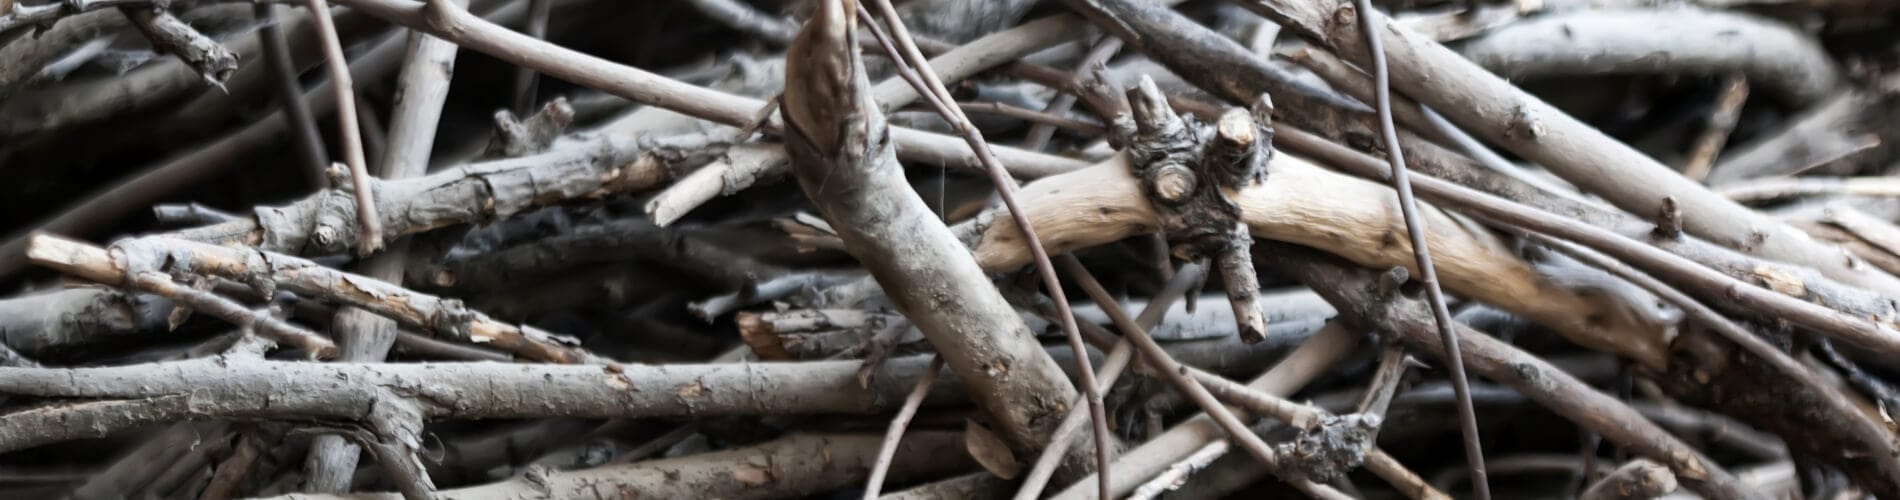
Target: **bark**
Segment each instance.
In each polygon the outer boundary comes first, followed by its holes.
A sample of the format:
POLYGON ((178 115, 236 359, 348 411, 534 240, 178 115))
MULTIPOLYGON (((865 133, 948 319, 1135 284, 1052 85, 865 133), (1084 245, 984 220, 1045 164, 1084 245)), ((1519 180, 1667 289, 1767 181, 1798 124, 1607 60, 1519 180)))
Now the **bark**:
MULTIPOLYGON (((523 498, 714 498, 747 499, 800 497, 848 486, 862 480, 876 454, 880 437, 869 435, 820 435, 799 434, 753 446, 684 457, 569 471, 531 469, 524 477, 493 484, 436 492, 444 500, 497 500, 523 498)), ((907 435, 896 456, 891 478, 902 482, 934 478, 971 469, 975 462, 962 449, 962 435, 944 432, 917 432, 907 435)), ((288 500, 395 499, 401 496, 388 494, 334 495, 294 494, 276 498, 288 500)))
POLYGON ((1021 453, 1044 446, 1076 390, 1066 380, 964 247, 911 189, 897 160, 890 131, 869 92, 869 82, 857 53, 851 14, 835 3, 825 2, 788 50, 786 91, 781 105, 794 172, 802 188, 844 242, 847 248, 890 293, 894 306, 925 334, 952 370, 959 375, 998 430, 1021 453))
POLYGON ((1608 9, 1579 11, 1536 17, 1495 30, 1458 48, 1466 58, 1504 78, 1516 81, 1577 75, 1629 74, 1657 74, 1687 76, 1718 76, 1738 70, 1754 85, 1799 110, 1839 93, 1844 83, 1840 70, 1813 37, 1775 20, 1743 13, 1686 9, 1608 9))
MULTIPOLYGON (((1569 116, 1436 43, 1388 21, 1384 35, 1395 87, 1476 135, 1543 166, 1564 179, 1634 214, 1660 214, 1665 198, 1674 198, 1681 207, 1685 231, 1715 243, 1768 259, 1812 267, 1828 277, 1890 295, 1900 296, 1900 279, 1854 265, 1858 260, 1844 259, 1840 248, 1814 241, 1794 227, 1720 197, 1634 149, 1569 116)), ((1321 41, 1352 61, 1368 61, 1367 49, 1353 22, 1337 22, 1355 15, 1348 3, 1336 0, 1248 0, 1242 3, 1298 34, 1321 41)))
MULTIPOLYGON (((1691 489, 1706 495, 1723 498, 1758 498, 1760 494, 1746 489, 1726 470, 1615 399, 1596 390, 1542 360, 1479 332, 1459 325, 1458 339, 1467 364, 1475 374, 1509 385, 1557 413, 1646 458, 1665 464, 1691 489)), ((1425 304, 1415 298, 1378 293, 1372 271, 1351 268, 1335 258, 1323 257, 1311 251, 1284 244, 1273 246, 1270 259, 1329 299, 1349 318, 1399 334, 1406 345, 1435 356, 1443 356, 1442 344, 1435 333, 1434 322, 1425 304)))

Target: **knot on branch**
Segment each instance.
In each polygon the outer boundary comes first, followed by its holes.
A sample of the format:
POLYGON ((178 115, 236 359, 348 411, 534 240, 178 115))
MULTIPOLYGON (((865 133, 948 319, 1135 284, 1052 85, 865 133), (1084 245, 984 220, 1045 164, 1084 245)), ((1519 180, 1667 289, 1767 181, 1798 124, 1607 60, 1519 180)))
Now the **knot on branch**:
POLYGON ((1264 339, 1267 320, 1258 308, 1258 281, 1251 259, 1251 236, 1241 217, 1241 208, 1226 193, 1264 180, 1270 155, 1271 128, 1263 125, 1271 117, 1272 101, 1263 97, 1253 111, 1230 109, 1209 129, 1192 118, 1176 114, 1151 78, 1144 76, 1126 95, 1131 116, 1117 116, 1116 129, 1126 146, 1136 175, 1156 211, 1158 222, 1175 258, 1183 260, 1212 259, 1220 271, 1236 316, 1238 332, 1248 343, 1264 339))
POLYGON ((1274 444, 1275 452, 1284 459, 1279 465, 1287 471, 1317 483, 1330 483, 1345 473, 1361 465, 1381 420, 1380 416, 1363 414, 1326 415, 1315 424, 1299 431, 1290 439, 1274 444))

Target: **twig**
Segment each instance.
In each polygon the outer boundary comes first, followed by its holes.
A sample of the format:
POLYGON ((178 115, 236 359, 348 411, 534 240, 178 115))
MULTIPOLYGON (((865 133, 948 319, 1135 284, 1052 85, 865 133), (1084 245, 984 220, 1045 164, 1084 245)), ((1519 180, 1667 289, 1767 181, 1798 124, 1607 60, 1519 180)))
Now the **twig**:
POLYGON ((1017 224, 1025 243, 1029 247, 1045 291, 1055 306, 1058 320, 1071 348, 1078 353, 1076 360, 1081 390, 1087 399, 1095 434, 1095 455, 1098 469, 1103 471, 1099 483, 1105 498, 1109 489, 1106 469, 1110 462, 1113 444, 1099 386, 1090 362, 1068 300, 1046 250, 1016 198, 1017 184, 994 155, 982 134, 961 110, 947 105, 955 100, 917 46, 889 0, 872 0, 903 53, 892 54, 895 59, 909 63, 899 65, 899 72, 914 71, 928 87, 916 89, 923 95, 934 95, 941 114, 957 128, 984 166, 994 189, 1017 224))
POLYGON ((1706 178, 1718 155, 1722 150, 1739 118, 1740 112, 1750 92, 1749 82, 1746 76, 1738 73, 1727 76, 1707 121, 1706 128, 1698 137, 1682 170, 1685 177, 1699 181, 1706 178))
POLYGON ((1582 9, 1526 18, 1463 44, 1459 50, 1474 63, 1511 80, 1611 74, 1716 75, 1742 74, 1751 84, 1796 109, 1809 107, 1842 91, 1844 73, 1816 38, 1788 23, 1739 11, 1692 8, 1668 9, 1608 8, 1582 9), (1660 51, 1668 51, 1669 58, 1654 57, 1660 51))
POLYGON ((956 104, 966 112, 989 113, 1019 119, 1042 126, 1060 127, 1087 134, 1101 134, 1107 131, 1102 125, 1064 117, 1044 111, 1036 111, 998 102, 960 102, 956 104))
MULTIPOLYGON (((388 145, 378 163, 380 178, 389 180, 419 177, 425 172, 452 77, 457 46, 422 33, 410 32, 406 44, 405 62, 398 78, 399 89, 391 118, 388 145)), ((398 327, 394 321, 359 308, 344 306, 339 308, 331 324, 343 350, 341 358, 346 361, 383 361, 396 341, 398 327)), ((305 488, 314 492, 342 493, 348 492, 360 449, 335 434, 315 437, 307 461, 305 488)), ((409 245, 407 241, 397 240, 384 253, 372 256, 354 269, 366 276, 393 283, 402 283, 409 245)), ((467 2, 455 1, 458 8, 467 2)))
POLYGON ((377 211, 357 116, 355 92, 345 56, 328 7, 325 0, 305 0, 305 4, 322 38, 326 62, 335 94, 339 126, 339 135, 347 167, 352 182, 356 217, 362 237, 361 246, 357 249, 359 255, 371 255, 383 247, 381 220, 377 211))
MULTIPOLYGON (((812 496, 861 482, 879 446, 879 436, 843 434, 794 434, 755 445, 695 455, 575 470, 532 469, 528 474, 505 481, 441 491, 443 498, 588 498, 624 496, 642 498, 791 498, 812 496)), ((907 437, 891 470, 895 481, 912 481, 964 472, 975 466, 963 448, 961 433, 941 432, 917 432, 907 437)), ((343 500, 337 497, 289 495, 275 500, 343 500)), ((391 500, 394 494, 348 496, 354 500, 391 500)))
MULTIPOLYGON (((1180 390, 1184 392, 1225 431, 1228 437, 1274 473, 1303 492, 1317 498, 1347 498, 1330 487, 1300 476, 1281 464, 1282 457, 1251 431, 1206 388, 1187 374, 1188 368, 1174 360, 1119 308, 1105 309, 1126 340, 1132 342, 1140 351, 1145 361, 1180 390)), ((1060 260, 1060 265, 1090 297, 1099 304, 1111 304, 1115 301, 1072 255, 1064 255, 1060 260)))
MULTIPOLYGON (((1078 65, 1075 71, 1079 73, 1099 64, 1104 64, 1122 48, 1123 43, 1119 38, 1105 37, 1094 46, 1078 65)), ((1045 149, 1055 133, 1055 125, 1037 123, 1028 131, 1022 147, 1034 151, 1045 149)), ((1045 107, 1044 112, 1051 114, 1063 114, 1075 105, 1079 98, 1075 93, 1067 92, 1059 95, 1045 107)), ((1172 266, 1164 266, 1170 270, 1172 266)))
POLYGON ((863 499, 872 500, 877 498, 882 486, 907 425, 922 403, 943 364, 943 359, 941 355, 931 357, 931 362, 891 421, 882 442, 866 483, 863 499))
MULTIPOLYGON (((1645 457, 1667 465, 1694 490, 1710 497, 1750 498, 1755 496, 1720 466, 1611 396, 1604 394, 1537 357, 1460 324, 1458 338, 1466 347, 1460 351, 1478 374, 1510 386, 1565 418, 1645 457)), ((1370 272, 1292 245, 1260 242, 1274 249, 1262 254, 1282 265, 1283 270, 1319 292, 1340 309, 1341 314, 1382 330, 1396 332, 1409 347, 1443 358, 1443 351, 1427 306, 1405 295, 1378 296, 1370 272)))
POLYGON ((1783 177, 1727 184, 1717 188, 1717 192, 1729 198, 1740 202, 1763 201, 1789 197, 1827 195, 1885 197, 1900 197, 1900 179, 1885 177, 1783 177))
POLYGON ((1139 487, 1129 496, 1127 500, 1151 500, 1168 491, 1174 490, 1184 483, 1190 475, 1207 466, 1227 452, 1231 441, 1227 440, 1217 440, 1209 443, 1175 464, 1139 487))
MULTIPOLYGON (((532 111, 537 95, 538 74, 534 69, 525 66, 517 68, 514 83, 515 98, 512 109, 517 113, 525 115, 532 111)), ((538 39, 546 39, 548 25, 551 12, 552 0, 529 0, 529 14, 524 31, 525 35, 538 39)))
POLYGON ((767 41, 782 45, 787 44, 796 34, 798 27, 793 23, 784 19, 769 15, 738 0, 688 0, 686 3, 697 9, 703 14, 727 25, 751 34, 767 41))
POLYGON ((1379 417, 1382 421, 1386 416, 1389 405, 1403 379, 1408 364, 1413 362, 1406 355, 1402 346, 1395 343, 1384 348, 1381 353, 1379 364, 1367 389, 1356 409, 1357 413, 1379 417))
POLYGON ((172 226, 183 226, 187 227, 225 223, 240 219, 237 215, 197 203, 185 203, 183 204, 164 204, 153 206, 154 219, 161 225, 172 226))
MULTIPOLYGON (((1483 219, 1572 241, 1621 260, 1640 269, 1664 276, 1670 281, 1710 300, 1713 304, 1747 314, 1760 314, 1785 320, 1864 347, 1882 352, 1900 353, 1900 334, 1883 320, 1845 313, 1782 293, 1788 292, 1805 295, 1807 285, 1799 276, 1777 268, 1756 267, 1754 273, 1774 290, 1757 286, 1659 249, 1630 239, 1610 231, 1557 216, 1431 177, 1418 177, 1412 181, 1428 199, 1444 205, 1457 207, 1483 219)), ((1341 163, 1341 167, 1385 169, 1381 166, 1341 163)), ((1314 143, 1320 147, 1346 149, 1342 146, 1314 143)))
MULTIPOLYGON (((1076 437, 1075 431, 1080 428, 1084 418, 1088 415, 1082 405, 1074 405, 1057 429, 1049 444, 1041 453, 1013 497, 1017 500, 1034 500, 1038 499, 1076 437)), ((1138 326, 1145 329, 1154 327, 1176 301, 1189 292, 1190 287, 1199 285, 1203 267, 1197 264, 1189 264, 1176 271, 1162 291, 1155 295, 1135 320, 1138 326)), ((1112 386, 1132 360, 1134 355, 1134 345, 1126 340, 1116 342, 1103 362, 1096 379, 1101 392, 1112 386)), ((1098 476, 1108 477, 1109 469, 1098 467, 1098 476)), ((1108 479, 1098 479, 1098 495, 1100 483, 1108 479)))
POLYGON ((1371 57, 1377 102, 1376 107, 1384 145, 1390 161, 1391 183, 1397 194, 1419 273, 1446 353, 1446 362, 1457 400, 1459 420, 1474 499, 1488 500, 1490 496, 1475 412, 1470 399, 1469 385, 1458 346, 1457 335, 1427 246, 1426 235, 1419 222, 1417 204, 1413 197, 1411 184, 1392 116, 1391 92, 1385 51, 1379 34, 1384 18, 1373 11, 1369 0, 1355 0, 1358 11, 1359 24, 1371 57))
POLYGON ((290 132, 291 141, 298 152, 297 157, 302 164, 306 182, 311 190, 320 190, 327 186, 326 170, 329 163, 310 105, 304 100, 304 90, 301 85, 282 28, 277 25, 276 4, 260 3, 253 7, 255 16, 260 24, 259 35, 265 64, 271 69, 277 88, 277 96, 290 132))
POLYGON ((222 89, 224 83, 237 70, 238 58, 232 51, 193 28, 164 8, 157 5, 123 6, 119 8, 149 41, 157 52, 170 53, 193 68, 207 83, 222 89))
POLYGON ((1006 440, 1026 450, 1046 445, 1058 409, 1077 394, 1053 360, 1039 348, 1021 320, 969 254, 968 248, 933 214, 902 176, 894 149, 898 139, 871 98, 868 79, 857 51, 854 2, 818 2, 816 12, 787 51, 785 89, 780 109, 794 173, 802 189, 845 244, 847 251, 864 264, 898 309, 925 335, 1006 440), (943 297, 957 297, 949 307, 943 297), (1009 366, 1006 374, 996 366, 1009 366))
MULTIPOLYGON (((502 323, 462 306, 458 301, 413 292, 385 282, 324 267, 303 259, 245 248, 226 247, 163 237, 127 240, 115 243, 110 251, 78 242, 40 234, 29 247, 29 259, 70 274, 105 283, 122 283, 127 274, 140 275, 140 268, 126 268, 126 263, 165 263, 171 272, 215 276, 242 281, 253 286, 280 286, 295 293, 332 300, 370 310, 413 328, 422 328, 448 338, 507 350, 531 359, 561 363, 591 363, 605 361, 574 345, 572 341, 533 328, 502 323)), ((335 346, 328 346, 329 354, 335 355, 335 346)))
MULTIPOLYGON (((1404 28, 1382 22, 1391 41, 1387 47, 1397 89, 1486 140, 1548 168, 1551 172, 1633 214, 1656 214, 1665 197, 1675 196, 1681 204, 1686 231, 1719 244, 1772 260, 1809 266, 1832 278, 1900 296, 1900 278, 1850 265, 1838 247, 1816 242, 1792 226, 1722 198, 1649 157, 1570 116, 1442 46, 1404 28)), ((1336 18, 1348 2, 1341 0, 1246 0, 1240 4, 1275 20, 1293 33, 1326 43, 1348 57, 1368 57, 1362 34, 1336 18)), ((1359 15, 1384 16, 1376 12, 1363 12, 1359 15)))
MULTIPOLYGON (((333 342, 310 331, 281 320, 267 313, 251 310, 236 302, 208 292, 180 285, 162 273, 146 271, 123 274, 122 282, 137 289, 165 297, 196 310, 218 317, 240 327, 255 327, 259 333, 283 343, 296 346, 316 358, 327 359, 335 357, 339 351, 333 342)), ((61 257, 55 254, 39 253, 33 256, 49 263, 61 257)))
POLYGON ((1593 484, 1579 495, 1578 500, 1604 500, 1653 499, 1673 492, 1677 487, 1676 477, 1667 468, 1650 461, 1638 459, 1630 462, 1618 468, 1608 476, 1593 484))
MULTIPOLYGON (((1533 234, 1533 239, 1559 249, 1583 262, 1611 273, 1651 292, 1682 309, 1704 327, 1714 331, 1723 338, 1738 345, 1744 351, 1777 370, 1818 399, 1833 418, 1824 418, 1839 428, 1854 441, 1868 443, 1882 443, 1891 441, 1893 437, 1884 426, 1862 413, 1839 388, 1824 382, 1793 358, 1696 300, 1651 276, 1637 271, 1624 264, 1568 243, 1533 234)), ((1891 453, 1881 452, 1877 450, 1871 454, 1890 479, 1900 485, 1900 461, 1891 453)))

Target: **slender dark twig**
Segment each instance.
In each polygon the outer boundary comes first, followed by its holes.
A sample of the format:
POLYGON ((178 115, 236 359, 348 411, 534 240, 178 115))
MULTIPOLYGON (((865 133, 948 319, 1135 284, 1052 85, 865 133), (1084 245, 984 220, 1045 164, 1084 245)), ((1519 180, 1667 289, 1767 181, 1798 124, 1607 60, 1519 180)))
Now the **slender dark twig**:
MULTIPOLYGON (((1058 320, 1071 347, 1077 353, 1087 353, 1068 300, 1056 275, 1054 266, 1027 216, 1015 198, 1016 184, 992 152, 989 145, 961 109, 946 105, 955 100, 920 50, 889 0, 874 0, 874 4, 891 31, 891 38, 903 49, 902 53, 892 55, 894 60, 908 63, 909 69, 898 63, 899 71, 914 71, 929 87, 917 89, 921 95, 935 95, 940 111, 958 130, 984 166, 992 184, 1020 230, 1037 266, 1040 279, 1057 310, 1058 320)), ((1086 355, 1077 355, 1076 360, 1080 389, 1087 397, 1095 434, 1096 456, 1100 490, 1104 498, 1108 496, 1110 481, 1107 473, 1110 464, 1111 438, 1101 394, 1094 375, 1094 369, 1086 355)))
POLYGON ((929 365, 891 422, 883 440, 865 487, 864 500, 875 500, 878 496, 895 455, 905 429, 923 402, 944 363, 942 355, 933 356, 929 365))
POLYGON ((1364 34, 1372 63, 1375 82, 1377 112, 1384 144, 1391 164, 1391 182, 1398 195, 1401 209, 1421 279, 1426 289, 1439 334, 1447 352, 1446 361, 1458 404, 1459 419, 1474 498, 1478 500, 1490 499, 1481 446, 1467 378, 1451 317, 1433 265, 1421 225, 1391 111, 1392 101, 1386 57, 1378 30, 1381 19, 1372 9, 1370 0, 1356 0, 1360 27, 1364 34))
POLYGON ((282 29, 277 24, 275 10, 278 6, 268 3, 260 3, 253 6, 256 21, 261 24, 259 36, 265 62, 271 67, 278 90, 279 99, 291 131, 290 135, 298 155, 298 160, 303 163, 302 171, 311 191, 324 189, 327 185, 325 173, 328 162, 321 136, 308 104, 303 98, 304 92, 291 58, 282 29))

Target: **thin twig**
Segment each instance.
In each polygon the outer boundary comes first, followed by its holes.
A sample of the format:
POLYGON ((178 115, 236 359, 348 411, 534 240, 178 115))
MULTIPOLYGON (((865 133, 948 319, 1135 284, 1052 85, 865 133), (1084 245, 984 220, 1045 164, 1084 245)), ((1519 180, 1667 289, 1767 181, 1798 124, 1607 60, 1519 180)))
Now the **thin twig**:
POLYGON ((1900 179, 1888 177, 1782 177, 1728 184, 1718 188, 1717 192, 1729 198, 1740 202, 1763 201, 1796 196, 1831 195, 1878 197, 1900 197, 1900 179))
POLYGON ((908 64, 899 64, 899 71, 914 71, 929 87, 917 89, 921 95, 935 95, 942 115, 956 127, 984 167, 994 188, 1013 218, 1031 252, 1044 288, 1057 309, 1058 320, 1071 347, 1076 353, 1077 372, 1082 391, 1087 397, 1095 434, 1096 457, 1101 492, 1105 498, 1109 489, 1108 468, 1112 451, 1112 440, 1102 399, 1086 349, 1067 298, 1048 255, 1026 214, 1016 200, 1016 182, 996 158, 980 132, 961 110, 947 105, 955 100, 912 38, 908 29, 889 0, 872 1, 903 53, 892 54, 893 59, 908 64))
POLYGON ((984 101, 980 102, 959 102, 958 106, 967 112, 971 111, 1015 118, 1042 126, 1060 127, 1087 134, 1101 134, 1107 131, 1102 125, 1069 118, 1045 111, 1037 111, 998 102, 984 101))
POLYGON ((1419 272, 1444 346, 1447 352, 1446 362, 1458 404, 1458 413, 1474 498, 1478 500, 1488 500, 1490 496, 1475 413, 1471 403, 1469 385, 1452 320, 1434 268, 1421 225, 1392 115, 1391 93, 1386 58, 1379 32, 1382 17, 1374 13, 1369 0, 1355 0, 1359 14, 1358 18, 1372 61, 1379 123, 1391 168, 1391 183, 1397 194, 1419 272))
POLYGON ((1174 490, 1186 481, 1191 474, 1207 466, 1227 452, 1231 445, 1229 440, 1217 440, 1206 444, 1200 449, 1172 465, 1161 473, 1139 487, 1129 496, 1127 500, 1150 500, 1168 491, 1174 490))
POLYGON ((1066 254, 1059 259, 1059 263, 1092 300, 1104 305, 1104 310, 1123 335, 1123 339, 1130 341, 1140 350, 1146 363, 1189 397, 1227 433, 1229 438, 1277 475, 1304 493, 1316 498, 1349 498, 1332 488, 1292 474, 1280 466, 1279 456, 1258 436, 1249 429, 1201 383, 1189 375, 1190 368, 1173 359, 1119 307, 1106 307, 1115 303, 1114 299, 1075 257, 1066 254))
POLYGON ((906 427, 921 405, 944 363, 942 355, 932 356, 928 367, 918 380, 915 386, 891 421, 883 440, 866 484, 863 499, 868 500, 875 500, 878 496, 906 427))
MULTIPOLYGON (((1085 415, 1083 407, 1075 406, 1071 410, 1058 427, 1049 444, 1042 452, 1014 496, 1015 500, 1034 500, 1041 497, 1042 492, 1073 441, 1085 415)), ((1152 297, 1136 320, 1137 325, 1145 329, 1156 325, 1173 304, 1189 292, 1190 287, 1199 285, 1203 267, 1197 264, 1188 264, 1175 272, 1161 292, 1152 297)), ((1117 341, 1105 359, 1096 378, 1103 390, 1115 383, 1134 357, 1134 346, 1128 340, 1117 341)), ((1101 468, 1098 473, 1107 473, 1107 468, 1101 468)))
MULTIPOLYGON (((524 116, 532 113, 537 94, 538 80, 538 72, 528 66, 518 66, 514 82, 515 98, 512 109, 518 114, 524 116)), ((527 35, 536 39, 546 39, 552 0, 529 0, 529 14, 524 31, 527 35)))
POLYGON ((359 226, 361 245, 358 249, 358 255, 370 255, 383 247, 381 223, 374 203, 371 180, 367 165, 356 108, 355 92, 345 56, 328 7, 324 0, 305 0, 305 4, 322 38, 326 61, 335 93, 340 136, 354 191, 355 209, 359 226))
POLYGON ((328 162, 322 139, 309 105, 303 98, 304 92, 291 58, 282 28, 277 25, 276 4, 260 3, 253 7, 257 22, 261 24, 259 35, 264 58, 274 75, 279 100, 290 131, 291 141, 297 153, 297 159, 302 165, 301 171, 310 190, 322 190, 327 184, 326 170, 328 162))
MULTIPOLYGON (((1075 68, 1078 73, 1099 64, 1103 64, 1122 48, 1123 42, 1118 38, 1109 36, 1099 41, 1075 68)), ((1039 151, 1045 148, 1052 139, 1055 131, 1055 125, 1038 123, 1029 130, 1022 146, 1026 150, 1039 151)), ((1045 107, 1044 112, 1054 115, 1059 115, 1070 110, 1079 99, 1075 93, 1061 93, 1045 107)))
POLYGON ((1739 118, 1740 112, 1749 95, 1750 89, 1747 77, 1739 72, 1724 78, 1725 84, 1715 103, 1715 107, 1708 118, 1707 127, 1697 139, 1683 168, 1683 176, 1700 182, 1706 178, 1739 118))
MULTIPOLYGON (((1609 272, 1634 284, 1677 306, 1703 326, 1736 344, 1749 354, 1768 364, 1802 386, 1822 402, 1826 410, 1855 424, 1844 430, 1852 439, 1865 443, 1887 443, 1893 438, 1881 425, 1860 411, 1838 387, 1824 382, 1785 352, 1780 351, 1699 301, 1651 276, 1598 253, 1581 248, 1577 245, 1532 233, 1532 239, 1558 249, 1585 263, 1609 272)), ((1873 453, 1881 468, 1891 472, 1900 472, 1900 461, 1891 453, 1873 453)))

